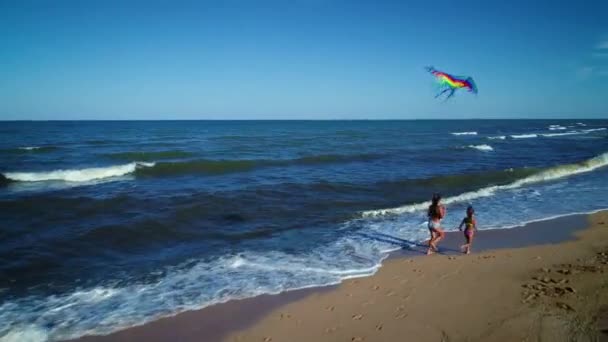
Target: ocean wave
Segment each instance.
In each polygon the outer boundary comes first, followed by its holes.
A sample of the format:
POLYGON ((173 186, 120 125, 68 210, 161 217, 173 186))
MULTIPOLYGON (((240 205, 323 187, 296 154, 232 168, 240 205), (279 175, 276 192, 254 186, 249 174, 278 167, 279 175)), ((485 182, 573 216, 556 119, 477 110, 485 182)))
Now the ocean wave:
POLYGON ((482 145, 470 145, 467 147, 472 148, 480 151, 489 152, 487 151, 492 151, 494 150, 490 145, 484 144, 480 144, 482 145))
POLYGON ((451 132, 450 134, 458 136, 463 135, 475 135, 479 134, 475 131, 470 131, 466 132, 451 132))
POLYGON ((505 140, 506 138, 506 136, 502 135, 504 136, 491 136, 487 137, 488 139, 493 140, 505 140))
POLYGON ((0 187, 3 186, 5 186, 11 183, 12 181, 2 174, 0 174, 0 187))
POLYGON ((583 132, 579 132, 573 131, 571 132, 556 133, 552 133, 540 134, 544 137, 549 137, 564 136, 575 135, 586 134, 583 132))
POLYGON ((173 162, 147 162, 139 161, 126 164, 92 168, 58 170, 42 172, 6 172, 1 174, 6 180, 0 179, 0 184, 12 181, 27 182, 53 181, 84 182, 133 174, 137 176, 148 177, 163 177, 188 174, 207 174, 211 175, 250 171, 259 168, 267 167, 300 166, 367 161, 382 158, 382 154, 355 154, 351 155, 320 155, 306 156, 294 159, 276 160, 263 159, 257 160, 252 159, 246 160, 196 160, 173 162))
POLYGON ((158 177, 188 174, 221 174, 250 171, 258 168, 269 167, 302 166, 324 164, 356 162, 365 161, 381 158, 384 155, 378 154, 354 154, 352 155, 322 155, 306 156, 294 159, 287 159, 283 160, 275 159, 263 159, 257 160, 253 159, 239 160, 195 160, 179 162, 158 162, 153 167, 136 169, 135 174, 138 176, 158 177))
POLYGON ((54 151, 58 149, 58 147, 54 146, 23 146, 19 147, 10 149, 4 149, 0 150, 2 152, 6 153, 19 154, 40 153, 46 153, 54 151))
POLYGON ((587 129, 583 130, 583 132, 590 133, 590 132, 603 131, 607 129, 608 128, 595 128, 593 129, 587 129))
POLYGON ((510 135, 511 138, 516 139, 536 138, 538 137, 538 134, 522 134, 520 135, 510 135))
POLYGON ((141 151, 123 152, 107 154, 104 156, 114 159, 132 161, 152 161, 162 159, 174 159, 191 157, 195 155, 195 153, 177 150, 172 150, 170 151, 149 151, 151 152, 141 151))
MULTIPOLYGON (((579 163, 562 165, 549 168, 532 175, 526 177, 515 181, 509 184, 488 186, 474 191, 467 192, 454 196, 445 198, 442 203, 447 204, 465 202, 479 198, 492 196, 498 191, 518 188, 529 184, 550 181, 582 173, 589 172, 608 165, 608 152, 579 163)), ((362 217, 368 217, 409 213, 425 210, 428 206, 430 202, 424 202, 420 203, 410 204, 395 208, 383 209, 366 211, 362 213, 362 217)))
POLYGON ((102 167, 66 170, 57 170, 45 172, 7 172, 2 175, 7 179, 13 181, 28 182, 51 181, 84 182, 101 179, 122 176, 135 172, 139 168, 154 167, 154 163, 133 162, 128 164, 102 167))
POLYGON ((551 125, 547 128, 550 130, 566 130, 567 128, 563 126, 559 125, 551 125))

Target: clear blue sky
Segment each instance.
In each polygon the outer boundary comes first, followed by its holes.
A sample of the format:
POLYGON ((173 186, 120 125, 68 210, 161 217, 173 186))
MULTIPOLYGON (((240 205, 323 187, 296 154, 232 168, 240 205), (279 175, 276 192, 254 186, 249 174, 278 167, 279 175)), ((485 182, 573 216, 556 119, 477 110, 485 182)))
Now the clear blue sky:
POLYGON ((608 117, 608 1, 528 1, 418 1, 349 1, 315 0, 272 1, 254 0, 172 2, 136 1, 0 1, 0 119, 345 119, 511 117, 608 117), (446 103, 434 99, 433 79, 422 68, 428 64, 457 75, 472 75, 480 89, 477 97, 463 91, 446 103))

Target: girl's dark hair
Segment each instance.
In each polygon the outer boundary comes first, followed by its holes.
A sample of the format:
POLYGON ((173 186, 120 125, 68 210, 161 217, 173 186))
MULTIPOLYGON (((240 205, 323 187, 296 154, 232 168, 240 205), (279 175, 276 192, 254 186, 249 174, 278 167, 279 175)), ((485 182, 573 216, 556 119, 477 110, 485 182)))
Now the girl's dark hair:
POLYGON ((440 201, 442 197, 441 198, 441 194, 437 193, 434 193, 432 199, 432 203, 433 205, 437 205, 439 201, 440 201))
POLYGON ((467 208, 467 213, 475 214, 474 213, 475 211, 472 205, 469 205, 467 208))
POLYGON ((441 195, 438 193, 434 193, 432 199, 432 203, 429 207, 428 212, 428 216, 432 218, 442 218, 441 216, 441 212, 439 206, 439 202, 441 199, 441 195))

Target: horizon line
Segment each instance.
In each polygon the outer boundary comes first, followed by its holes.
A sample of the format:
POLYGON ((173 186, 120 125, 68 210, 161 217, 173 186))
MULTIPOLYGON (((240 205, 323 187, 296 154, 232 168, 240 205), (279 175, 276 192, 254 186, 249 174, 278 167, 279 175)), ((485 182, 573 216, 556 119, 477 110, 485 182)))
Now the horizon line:
POLYGON ((110 121, 193 121, 457 121, 480 120, 608 120, 608 117, 604 118, 592 117, 549 117, 531 118, 527 117, 491 118, 473 117, 475 118, 389 118, 382 119, 384 118, 367 119, 363 118, 353 119, 342 118, 322 119, 267 119, 263 118, 259 119, 162 119, 85 119, 13 119, 0 119, 0 122, 57 122, 80 121, 95 121, 99 122, 110 121))

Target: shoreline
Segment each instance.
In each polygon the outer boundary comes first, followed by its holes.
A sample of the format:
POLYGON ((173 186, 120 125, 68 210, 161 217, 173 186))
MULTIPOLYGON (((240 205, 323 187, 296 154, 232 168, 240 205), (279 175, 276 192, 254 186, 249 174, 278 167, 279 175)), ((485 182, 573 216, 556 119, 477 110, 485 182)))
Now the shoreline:
MULTIPOLYGON (((389 236, 393 243, 401 245, 402 249, 391 252, 382 262, 380 269, 374 275, 347 279, 338 284, 285 291, 278 294, 268 294, 216 304, 200 309, 180 313, 114 332, 107 335, 89 335, 68 341, 80 341, 84 342, 95 341, 167 341, 171 340, 188 341, 222 341, 237 332, 246 331, 257 326, 274 312, 284 307, 338 291, 349 284, 374 278, 389 264, 406 260, 412 262, 428 258, 415 258, 424 254, 426 247, 419 244, 413 248, 405 247, 406 241, 395 237, 389 236)), ((589 227, 587 221, 594 215, 608 212, 600 210, 589 214, 578 213, 528 222, 524 225, 511 228, 482 230, 477 233, 472 255, 463 258, 475 258, 477 254, 508 249, 527 248, 533 246, 553 245, 578 240, 578 235, 589 227)), ((440 243, 440 254, 435 257, 449 256, 450 260, 461 254, 458 249, 463 240, 461 232, 447 232, 445 240, 440 243)))

